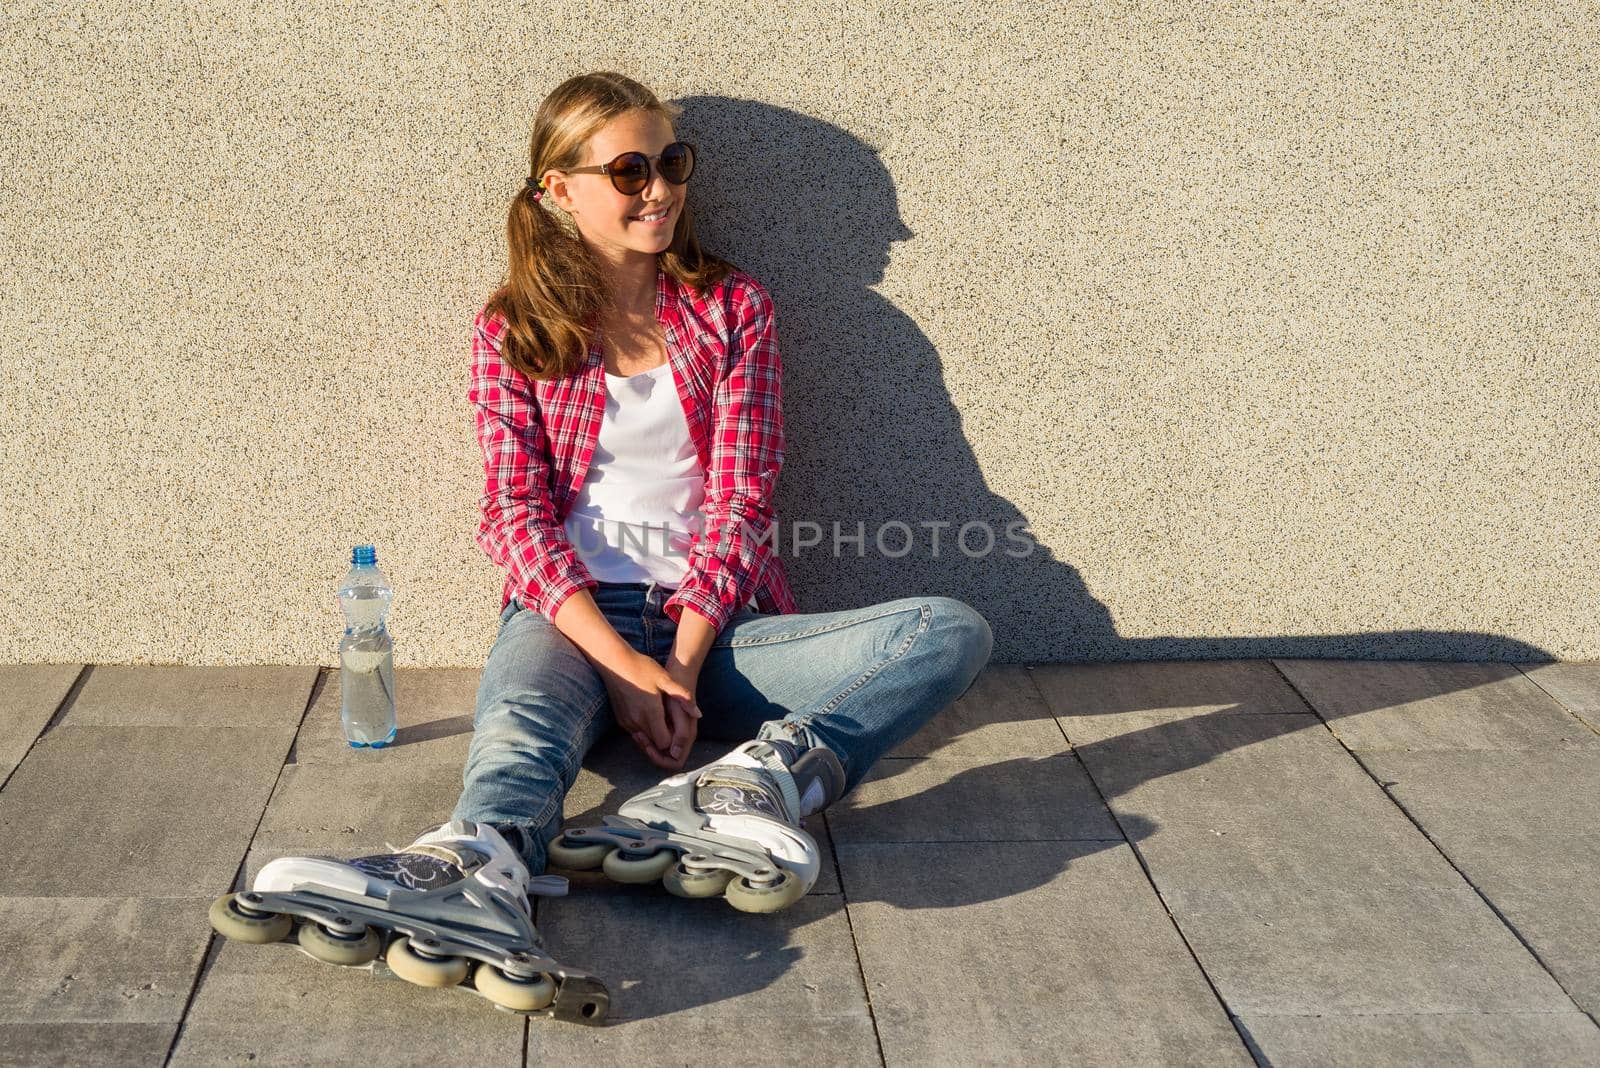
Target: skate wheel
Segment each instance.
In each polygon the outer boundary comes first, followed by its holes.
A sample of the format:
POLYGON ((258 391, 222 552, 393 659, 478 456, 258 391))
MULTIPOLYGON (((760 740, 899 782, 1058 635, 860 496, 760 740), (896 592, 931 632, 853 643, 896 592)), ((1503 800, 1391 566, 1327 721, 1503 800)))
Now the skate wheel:
POLYGON ((700 870, 688 869, 680 862, 668 870, 662 878, 663 885, 673 895, 688 898, 708 898, 723 894, 733 874, 726 870, 700 870))
POLYGON ((619 883, 644 884, 659 880, 668 869, 676 863, 678 853, 671 849, 662 848, 640 859, 627 858, 620 850, 611 850, 604 858, 602 866, 607 876, 619 883))
POLYGON ((793 904, 805 895, 805 888, 799 876, 787 869, 780 869, 781 880, 772 886, 760 887, 751 885, 743 875, 728 882, 725 894, 728 901, 737 910, 753 913, 765 913, 776 912, 793 904))
POLYGON ((487 962, 479 962, 474 971, 474 984, 478 991, 496 1004, 515 1011, 533 1011, 545 1008, 553 1001, 556 993, 556 984, 550 976, 542 973, 526 980, 508 975, 497 967, 487 962))
POLYGON ((612 847, 607 843, 568 843, 564 834, 557 837, 547 845, 547 858, 550 864, 561 868, 578 871, 592 870, 601 867, 604 857, 612 847))
POLYGON ((282 940, 290 933, 294 925, 293 917, 287 914, 264 912, 254 915, 241 911, 238 895, 230 893, 216 899, 210 907, 209 918, 214 929, 229 940, 253 944, 264 944, 282 940))
POLYGON ((469 970, 469 962, 464 958, 457 956, 431 957, 419 955, 413 947, 408 937, 400 937, 393 942, 385 955, 385 961, 397 976, 416 985, 427 987, 446 987, 458 984, 466 978, 469 970))
POLYGON ((298 934, 298 944, 314 958, 332 964, 344 966, 357 966, 374 960, 382 950, 382 938, 371 927, 363 927, 359 937, 348 937, 329 931, 319 923, 312 921, 302 925, 298 934))

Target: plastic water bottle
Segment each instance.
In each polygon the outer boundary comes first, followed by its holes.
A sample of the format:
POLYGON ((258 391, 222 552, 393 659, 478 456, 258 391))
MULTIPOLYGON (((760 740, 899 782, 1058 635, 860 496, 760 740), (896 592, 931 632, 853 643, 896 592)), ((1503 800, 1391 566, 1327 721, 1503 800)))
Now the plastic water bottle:
POLYGON ((382 748, 394 741, 397 726, 394 683, 393 644, 384 621, 393 596, 393 588, 376 564, 375 546, 362 544, 353 548, 352 566, 337 592, 346 623, 341 645, 341 718, 346 738, 352 747, 382 748))

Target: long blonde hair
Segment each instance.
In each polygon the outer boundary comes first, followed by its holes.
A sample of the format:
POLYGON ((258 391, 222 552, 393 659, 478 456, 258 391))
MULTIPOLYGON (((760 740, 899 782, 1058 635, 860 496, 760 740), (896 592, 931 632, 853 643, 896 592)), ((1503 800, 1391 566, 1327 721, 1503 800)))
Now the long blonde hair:
MULTIPOLYGON (((508 279, 486 302, 485 315, 502 314, 507 324, 502 343, 504 361, 532 380, 559 378, 583 366, 600 312, 613 306, 612 292, 600 265, 564 210, 533 200, 534 190, 524 182, 512 200, 507 219, 508 279)), ((535 115, 530 144, 531 176, 580 165, 589 138, 618 116, 640 108, 675 122, 683 109, 659 99, 651 90, 625 75, 608 70, 575 75, 559 85, 541 103, 535 115)), ((660 268, 703 294, 735 268, 731 263, 702 250, 694 233, 692 208, 686 197, 669 247, 657 256, 660 268)))

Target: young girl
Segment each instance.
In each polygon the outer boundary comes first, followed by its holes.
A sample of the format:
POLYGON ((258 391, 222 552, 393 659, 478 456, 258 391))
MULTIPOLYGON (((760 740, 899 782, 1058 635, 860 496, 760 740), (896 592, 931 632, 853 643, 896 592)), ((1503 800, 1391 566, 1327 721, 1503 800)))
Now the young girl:
MULTIPOLYGON (((355 859, 283 858, 262 868, 254 904, 221 898, 219 930, 238 938, 239 918, 286 912, 311 890, 282 893, 310 877, 374 898, 403 889, 500 886, 499 907, 516 902, 520 937, 535 940, 524 892, 551 892, 537 876, 549 865, 602 868, 617 881, 657 881, 681 897, 725 896, 736 909, 768 912, 794 903, 814 885, 821 859, 801 820, 854 789, 877 760, 965 692, 989 658, 993 637, 982 615, 952 597, 913 596, 839 612, 799 614, 776 546, 773 499, 784 450, 780 363, 773 302, 762 283, 699 247, 688 202, 697 153, 672 128, 681 111, 623 74, 600 72, 571 77, 545 98, 533 122, 530 175, 509 209, 509 276, 474 322, 469 397, 486 468, 477 543, 505 572, 498 634, 481 677, 463 791, 450 820, 397 853, 355 859), (595 828, 561 828, 562 802, 591 746, 618 729, 667 777, 595 828), (683 771, 697 737, 740 744, 707 765, 683 771)), ((522 945, 542 972, 530 981, 504 953, 475 951, 452 931, 386 912, 355 919, 399 932, 385 957, 397 973, 416 982, 460 983, 473 956, 477 990, 508 1007, 594 1021, 605 1009, 599 981, 522 945), (509 999, 504 988, 520 980, 537 991, 509 999)), ((326 960, 327 924, 313 924, 307 951, 326 960)))

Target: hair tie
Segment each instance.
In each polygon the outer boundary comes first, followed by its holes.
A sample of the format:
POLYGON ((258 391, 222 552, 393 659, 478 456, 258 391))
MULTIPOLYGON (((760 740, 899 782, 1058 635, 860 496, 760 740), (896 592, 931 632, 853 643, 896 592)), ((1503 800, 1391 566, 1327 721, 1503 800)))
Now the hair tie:
POLYGON ((538 201, 544 194, 545 188, 543 180, 529 176, 526 180, 527 187, 539 190, 533 194, 532 199, 538 201))

